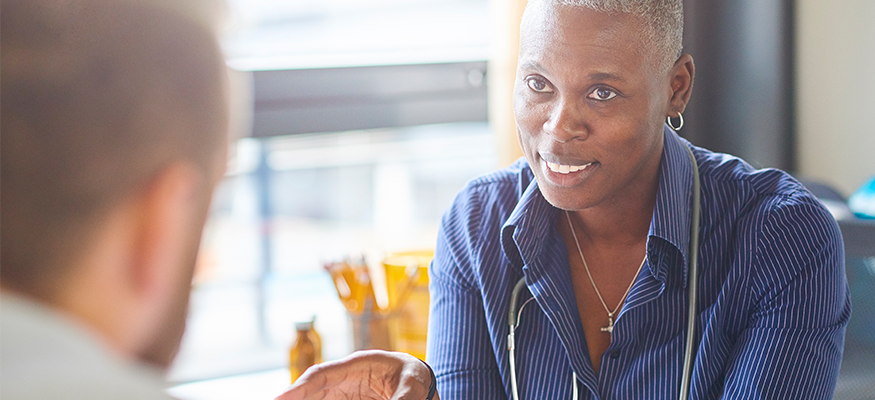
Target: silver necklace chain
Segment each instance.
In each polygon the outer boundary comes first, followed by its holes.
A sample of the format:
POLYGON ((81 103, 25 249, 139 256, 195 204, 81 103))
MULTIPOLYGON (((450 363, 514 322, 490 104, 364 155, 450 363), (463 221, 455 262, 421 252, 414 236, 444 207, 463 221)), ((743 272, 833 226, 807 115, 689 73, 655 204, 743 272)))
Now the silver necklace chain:
POLYGON ((587 264, 571 220, 569 212, 566 210, 565 212, 568 223, 581 259, 588 277, 604 309, 608 315, 609 323, 607 327, 602 327, 600 331, 611 333, 614 325, 614 316, 622 305, 635 282, 647 258, 646 254, 628 287, 613 311, 610 311, 595 283, 587 264))

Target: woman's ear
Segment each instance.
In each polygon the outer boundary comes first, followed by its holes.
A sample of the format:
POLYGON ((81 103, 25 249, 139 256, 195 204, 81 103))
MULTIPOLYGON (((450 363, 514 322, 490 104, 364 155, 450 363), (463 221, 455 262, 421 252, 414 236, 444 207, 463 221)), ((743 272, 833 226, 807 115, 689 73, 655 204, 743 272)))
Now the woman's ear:
POLYGON ((693 85, 695 74, 695 68, 692 56, 688 54, 683 54, 677 60, 670 73, 670 82, 671 96, 669 108, 667 115, 671 117, 676 117, 684 111, 690 97, 693 85))

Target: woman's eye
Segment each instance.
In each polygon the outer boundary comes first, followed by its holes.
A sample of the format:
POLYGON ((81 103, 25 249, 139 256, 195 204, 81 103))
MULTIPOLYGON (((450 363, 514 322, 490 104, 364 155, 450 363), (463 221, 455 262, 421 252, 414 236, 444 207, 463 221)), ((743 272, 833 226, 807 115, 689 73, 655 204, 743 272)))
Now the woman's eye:
POLYGON ((600 87, 593 90, 587 97, 591 99, 602 101, 609 100, 617 96, 616 92, 610 89, 602 87, 600 87))
POLYGON ((544 80, 535 78, 530 78, 526 80, 527 86, 532 90, 539 93, 550 92, 549 88, 547 84, 544 80))

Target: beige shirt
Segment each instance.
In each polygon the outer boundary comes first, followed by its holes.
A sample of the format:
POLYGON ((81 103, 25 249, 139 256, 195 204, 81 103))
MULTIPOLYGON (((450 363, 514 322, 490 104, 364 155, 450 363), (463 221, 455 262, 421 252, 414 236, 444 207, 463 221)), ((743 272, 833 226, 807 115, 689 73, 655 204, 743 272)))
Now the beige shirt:
POLYGON ((4 400, 29 399, 120 399, 165 400, 171 398, 165 393, 162 376, 154 369, 127 361, 118 356, 103 344, 98 336, 81 324, 50 308, 18 296, 3 294, 0 298, 0 397, 4 400))

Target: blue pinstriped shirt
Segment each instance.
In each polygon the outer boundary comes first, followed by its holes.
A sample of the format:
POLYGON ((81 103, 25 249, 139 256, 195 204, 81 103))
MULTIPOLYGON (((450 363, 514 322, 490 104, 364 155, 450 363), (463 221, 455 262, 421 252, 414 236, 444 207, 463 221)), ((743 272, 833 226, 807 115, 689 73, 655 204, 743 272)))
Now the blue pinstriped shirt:
POLYGON ((427 357, 437 376, 441 399, 511 399, 507 346, 509 297, 514 284, 525 275, 527 286, 519 302, 535 297, 525 310, 517 334, 517 369, 521 399, 569 399, 572 391, 572 371, 577 372, 581 399, 669 399, 678 397, 688 302, 686 288, 692 176, 691 161, 683 146, 691 146, 700 168, 702 189, 696 342, 691 399, 831 399, 840 365, 845 329, 850 313, 841 234, 834 219, 810 193, 786 173, 774 169, 756 170, 738 158, 694 147, 666 128, 658 194, 647 243, 647 260, 616 321, 609 348, 602 356, 598 372, 592 369, 572 287, 566 248, 555 226, 561 212, 544 199, 527 163, 522 159, 510 167, 470 182, 443 217, 435 258, 430 269, 431 305, 427 357))

